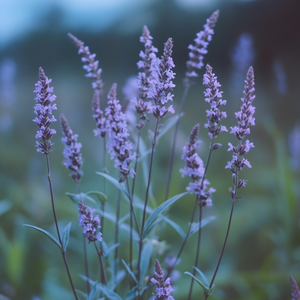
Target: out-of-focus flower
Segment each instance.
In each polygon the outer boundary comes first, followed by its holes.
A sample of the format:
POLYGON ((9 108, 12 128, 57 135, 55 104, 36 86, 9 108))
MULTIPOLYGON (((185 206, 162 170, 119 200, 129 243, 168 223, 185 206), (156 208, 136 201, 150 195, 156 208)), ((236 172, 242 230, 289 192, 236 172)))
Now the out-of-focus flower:
POLYGON ((94 129, 94 135, 100 137, 100 136, 104 138, 106 134, 106 119, 103 112, 100 108, 100 94, 99 90, 95 89, 94 94, 92 102, 93 117, 96 123, 96 129, 94 129))
POLYGON ((111 157, 115 162, 115 167, 119 169, 121 173, 125 177, 121 178, 122 182, 126 176, 130 175, 134 178, 134 170, 129 168, 130 163, 135 156, 131 151, 132 149, 132 143, 128 139, 129 134, 127 129, 127 125, 125 115, 121 110, 121 106, 119 102, 116 97, 116 91, 117 85, 114 83, 108 95, 108 105, 105 111, 107 118, 106 126, 109 137, 107 145, 108 152, 110 153, 111 157))
POLYGON ((77 134, 73 134, 73 132, 70 127, 67 120, 63 114, 61 114, 61 123, 62 131, 64 136, 62 139, 62 141, 65 145, 63 153, 65 159, 63 163, 65 167, 72 171, 71 176, 76 183, 79 183, 81 179, 82 173, 80 169, 81 169, 82 163, 82 157, 81 150, 82 144, 77 142, 78 135, 77 134))
POLYGON ((56 133, 56 130, 49 128, 51 124, 56 121, 55 117, 52 115, 52 111, 57 109, 56 103, 52 103, 55 101, 56 97, 53 93, 53 87, 48 87, 52 80, 45 75, 44 71, 40 66, 39 71, 39 76, 40 80, 35 84, 35 88, 36 98, 35 96, 36 103, 34 107, 34 112, 37 117, 33 121, 38 125, 39 129, 35 137, 36 137, 37 141, 36 140, 37 151, 48 155, 51 151, 52 144, 51 140, 52 136, 56 133))
POLYGON ((292 290, 292 294, 291 294, 293 298, 292 300, 300 300, 300 293, 299 288, 297 284, 297 283, 294 278, 290 275, 289 277, 292 290))
POLYGON ((298 171, 299 173, 300 169, 300 124, 296 125, 293 130, 290 134, 289 137, 289 141, 290 159, 290 163, 291 167, 295 172, 298 171))
POLYGON ((151 282, 155 285, 156 285, 156 296, 152 299, 155 300, 174 300, 174 298, 170 295, 173 290, 170 283, 170 277, 165 280, 164 279, 164 273, 158 260, 156 258, 154 274, 153 278, 151 278, 151 282))
POLYGON ((288 91, 287 78, 286 73, 283 67, 282 61, 278 60, 275 60, 273 63, 273 68, 276 81, 276 89, 279 95, 285 95, 288 91))
POLYGON ((82 200, 80 200, 79 203, 79 223, 81 227, 82 225, 84 236, 88 238, 89 242, 102 241, 102 233, 100 232, 97 233, 97 230, 101 228, 99 216, 97 215, 93 218, 93 214, 96 210, 91 208, 91 207, 84 205, 82 200))
POLYGON ((198 77, 198 74, 196 73, 196 69, 200 70, 203 66, 203 57, 207 52, 207 47, 209 43, 212 39, 212 35, 215 33, 213 29, 218 19, 219 14, 219 10, 216 10, 207 20, 203 30, 197 33, 197 38, 193 40, 195 41, 195 45, 190 45, 187 47, 191 50, 189 54, 190 59, 187 62, 187 69, 185 82, 186 86, 191 84, 190 80, 194 77, 198 77))

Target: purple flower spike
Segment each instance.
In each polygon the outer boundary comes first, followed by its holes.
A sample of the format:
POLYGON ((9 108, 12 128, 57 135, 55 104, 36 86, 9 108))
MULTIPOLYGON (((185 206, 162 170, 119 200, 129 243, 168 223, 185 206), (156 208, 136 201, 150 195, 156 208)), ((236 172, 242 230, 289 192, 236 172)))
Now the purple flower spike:
POLYGON ((297 284, 297 283, 294 278, 290 275, 289 277, 292 290, 292 294, 291 294, 293 298, 292 300, 300 300, 300 293, 299 288, 297 284))
POLYGON ((83 67, 87 72, 86 77, 92 78, 93 79, 92 88, 95 89, 102 90, 104 85, 101 79, 102 68, 98 68, 99 61, 95 60, 96 54, 91 54, 88 46, 84 46, 84 43, 78 39, 73 35, 69 33, 68 35, 70 39, 76 47, 78 50, 78 55, 82 55, 82 59, 81 59, 84 65, 83 67))
POLYGON ((53 104, 57 96, 52 95, 53 91, 53 87, 49 87, 49 83, 53 80, 47 78, 43 70, 40 66, 39 71, 39 76, 40 80, 35 84, 35 88, 36 98, 35 96, 36 103, 34 107, 34 112, 37 117, 33 121, 38 125, 39 129, 35 137, 36 137, 37 141, 36 140, 37 151, 48 155, 51 151, 52 144, 51 141, 52 136, 56 133, 56 130, 50 128, 51 123, 56 121, 55 117, 52 114, 52 110, 56 110, 57 108, 56 104, 53 104))
MULTIPOLYGON (((256 108, 251 105, 255 97, 252 93, 255 91, 254 72, 252 67, 250 67, 247 73, 244 90, 243 92, 244 96, 241 100, 243 103, 239 112, 235 113, 236 118, 238 121, 238 126, 232 127, 230 133, 235 135, 239 141, 238 145, 235 147, 230 143, 228 143, 229 146, 228 151, 233 151, 232 161, 228 162, 225 168, 227 168, 231 170, 233 174, 233 178, 235 189, 239 188, 246 185, 246 180, 237 180, 237 176, 240 171, 246 166, 251 169, 251 165, 248 160, 241 156, 249 152, 250 149, 254 147, 254 144, 247 139, 244 144, 242 142, 246 135, 250 134, 250 130, 249 126, 255 125, 255 119, 253 116, 256 108)), ((230 190, 233 200, 235 200, 235 191, 230 190)))
POLYGON ((145 101, 146 98, 148 98, 148 93, 150 88, 152 84, 153 76, 155 75, 151 74, 154 72, 153 67, 157 59, 156 54, 159 51, 152 44, 152 37, 146 25, 143 29, 143 34, 140 38, 140 42, 144 43, 145 51, 141 51, 140 54, 141 59, 137 64, 138 68, 140 71, 138 75, 138 79, 139 97, 136 103, 136 110, 140 116, 140 121, 137 125, 138 130, 144 126, 144 121, 147 117, 145 112, 150 110, 150 103, 145 101))
MULTIPOLYGON (((203 78, 203 83, 207 88, 204 93, 205 97, 205 101, 209 103, 211 107, 210 110, 206 110, 208 122, 203 126, 209 130, 208 136, 213 140, 221 131, 228 131, 225 126, 218 126, 218 124, 222 119, 227 117, 226 112, 222 112, 219 110, 219 106, 226 105, 227 101, 221 99, 223 91, 219 91, 219 87, 221 87, 220 83, 217 81, 217 77, 215 75, 212 71, 212 67, 207 64, 206 67, 206 73, 203 78)), ((216 150, 221 144, 215 144, 216 150)))
POLYGON ((165 44, 164 48, 164 52, 160 60, 158 60, 157 71, 157 78, 153 79, 154 86, 150 92, 149 90, 149 96, 154 100, 154 104, 150 109, 150 111, 157 119, 162 118, 169 112, 174 113, 174 110, 172 105, 167 108, 165 106, 168 101, 173 101, 173 97, 174 95, 169 92, 166 94, 167 90, 174 88, 176 84, 173 84, 172 80, 175 76, 175 73, 171 70, 175 66, 173 60, 171 56, 172 52, 173 43, 170 37, 165 44))
POLYGON ((156 296, 152 299, 155 300, 174 300, 174 299, 171 295, 171 291, 172 293, 173 289, 170 284, 170 277, 165 280, 164 279, 164 273, 158 260, 156 258, 154 274, 153 278, 151 278, 151 282, 155 285, 156 285, 156 296))
POLYGON ((100 108, 100 94, 99 90, 96 89, 94 92, 94 95, 92 103, 93 117, 96 123, 96 127, 97 127, 94 131, 94 135, 100 137, 100 136, 104 138, 106 134, 106 119, 104 116, 103 112, 100 108))
POLYGON ((82 200, 80 200, 79 203, 79 223, 81 227, 82 225, 84 236, 88 238, 89 242, 102 241, 102 233, 100 232, 97 233, 97 230, 101 228, 99 216, 93 217, 93 213, 97 210, 91 208, 91 207, 84 205, 82 200))
POLYGON ((62 141, 65 145, 65 147, 63 153, 65 159, 64 162, 64 166, 72 171, 71 176, 76 183, 79 183, 81 179, 82 173, 80 170, 82 165, 82 157, 81 150, 82 144, 77 142, 78 135, 77 134, 73 134, 73 132, 70 127, 67 120, 63 114, 61 114, 61 124, 62 130, 64 137, 63 136, 62 141))
POLYGON ((204 30, 197 33, 197 38, 193 41, 195 41, 195 45, 190 45, 187 47, 191 50, 189 54, 190 59, 187 63, 187 69, 185 83, 189 87, 191 78, 198 77, 198 75, 195 70, 196 69, 200 70, 203 66, 203 57, 207 52, 207 47, 209 43, 212 39, 212 35, 215 33, 213 29, 218 19, 219 13, 219 9, 212 14, 210 18, 208 18, 204 26, 204 30))
POLYGON ((134 178, 134 170, 128 168, 132 159, 134 159, 135 155, 131 153, 132 146, 131 142, 127 139, 129 135, 127 128, 126 118, 124 113, 122 112, 122 108, 119 102, 116 97, 116 91, 117 85, 114 83, 108 95, 108 106, 105 111, 105 113, 107 116, 107 121, 106 126, 109 137, 107 145, 108 152, 111 154, 111 159, 115 159, 115 167, 119 169, 121 174, 125 176, 119 180, 123 182, 126 176, 130 175, 134 178))
POLYGON ((197 198, 200 202, 202 206, 212 206, 212 201, 210 195, 216 190, 212 188, 208 189, 209 181, 207 180, 203 180, 205 170, 203 162, 196 152, 200 145, 200 141, 196 141, 199 131, 199 124, 194 126, 191 132, 189 142, 183 149, 182 160, 186 161, 185 162, 185 167, 179 171, 182 173, 182 177, 187 176, 193 179, 193 183, 192 181, 187 188, 187 189, 191 194, 195 194, 197 198))

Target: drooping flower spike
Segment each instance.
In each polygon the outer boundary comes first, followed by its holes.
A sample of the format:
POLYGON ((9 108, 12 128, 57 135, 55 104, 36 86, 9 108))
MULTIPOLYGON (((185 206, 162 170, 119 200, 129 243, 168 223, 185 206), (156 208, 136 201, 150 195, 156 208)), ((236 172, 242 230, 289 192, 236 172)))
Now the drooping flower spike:
MULTIPOLYGON (((255 85, 254 78, 254 72, 252 67, 250 67, 247 73, 244 90, 243 92, 244 96, 241 100, 243 103, 239 112, 235 113, 236 118, 238 122, 238 126, 230 127, 231 131, 230 133, 235 135, 239 142, 235 148, 231 143, 228 143, 228 151, 233 151, 232 160, 226 164, 226 168, 230 169, 233 174, 234 184, 236 189, 246 185, 246 181, 241 179, 237 181, 237 176, 240 171, 246 166, 250 168, 252 167, 248 160, 243 157, 244 154, 248 153, 250 149, 254 147, 254 144, 247 139, 243 144, 243 141, 246 135, 250 134, 250 126, 255 126, 255 119, 253 116, 256 108, 252 106, 252 103, 255 98, 253 94, 255 90, 254 85, 255 85)), ((231 194, 233 199, 235 199, 235 192, 230 189, 231 194)))
POLYGON ((89 242, 102 241, 102 233, 100 232, 97 233, 97 230, 101 228, 99 216, 97 215, 93 218, 93 214, 96 210, 84 204, 82 200, 80 200, 79 203, 79 223, 81 227, 82 225, 84 236, 88 238, 89 242))
POLYGON ((198 74, 196 72, 197 68, 199 71, 203 66, 203 57, 207 52, 207 47, 209 43, 212 39, 214 32, 213 28, 214 28, 219 16, 219 10, 216 10, 207 20, 203 30, 197 33, 197 38, 193 40, 195 41, 195 45, 190 45, 187 47, 191 50, 189 54, 190 60, 187 61, 187 69, 185 82, 186 86, 191 84, 190 80, 195 77, 198 77, 198 74))
POLYGON ((73 35, 69 33, 68 35, 70 39, 77 48, 78 50, 78 54, 82 56, 82 58, 81 59, 84 65, 83 66, 87 73, 85 76, 93 79, 92 85, 93 89, 102 90, 103 88, 103 83, 101 77, 102 69, 98 68, 99 62, 98 60, 95 60, 96 54, 91 54, 91 53, 88 46, 84 46, 84 42, 83 42, 78 39, 73 35))
POLYGON ((131 153, 132 147, 132 143, 128 139, 129 134, 127 128, 126 118, 124 113, 122 112, 122 108, 119 102, 116 97, 116 91, 117 85, 114 83, 108 95, 108 99, 109 99, 105 113, 107 117, 106 126, 109 137, 107 145, 108 152, 110 153, 111 157, 115 162, 115 167, 119 169, 122 175, 125 175, 120 180, 120 182, 124 180, 126 176, 130 175, 134 178, 134 170, 129 168, 130 163, 135 156, 136 155, 131 153))
POLYGON ((216 190, 212 188, 208 188, 209 184, 210 184, 208 180, 204 179, 203 178, 205 170, 202 160, 196 152, 200 145, 200 141, 197 141, 197 137, 199 132, 199 124, 195 125, 190 134, 190 138, 188 143, 183 149, 183 153, 181 159, 185 161, 185 165, 183 169, 180 170, 182 177, 187 176, 193 179, 193 183, 192 181, 187 188, 187 189, 191 194, 195 194, 197 198, 200 202, 202 206, 212 206, 212 201, 210 197, 213 192, 216 190))
POLYGON ((156 258, 155 264, 154 275, 151 279, 151 281, 156 287, 156 294, 153 300, 174 300, 174 298, 170 295, 173 290, 170 283, 170 277, 165 280, 164 279, 164 273, 158 260, 156 258))
POLYGON ((81 152, 82 144, 77 142, 78 135, 77 134, 73 134, 73 132, 70 127, 67 120, 63 114, 61 114, 61 124, 62 130, 64 137, 63 136, 62 141, 65 145, 65 147, 63 152, 64 158, 65 158, 63 163, 65 167, 72 171, 71 176, 76 183, 79 183, 81 179, 82 175, 81 169, 82 163, 82 156, 81 152))
POLYGON ((56 133, 56 130, 49 128, 51 124, 56 121, 56 118, 52 115, 52 111, 57 109, 56 103, 52 103, 55 101, 56 97, 53 93, 53 87, 48 86, 52 80, 45 75, 44 71, 40 66, 39 71, 39 81, 35 85, 35 91, 36 95, 35 99, 36 103, 34 107, 34 113, 36 114, 36 118, 32 120, 38 125, 39 129, 35 137, 37 139, 36 143, 37 151, 43 153, 47 155, 51 152, 51 148, 53 144, 51 141, 52 136, 56 133))

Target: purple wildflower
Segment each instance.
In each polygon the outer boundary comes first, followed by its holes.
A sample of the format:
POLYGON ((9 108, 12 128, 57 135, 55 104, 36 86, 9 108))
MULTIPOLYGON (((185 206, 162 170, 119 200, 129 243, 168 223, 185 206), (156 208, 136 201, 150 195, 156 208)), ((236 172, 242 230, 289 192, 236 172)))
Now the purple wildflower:
MULTIPOLYGON (((250 149, 254 147, 253 143, 248 140, 246 140, 244 144, 242 142, 246 135, 250 134, 250 130, 249 126, 255 126, 255 119, 253 116, 256 108, 251 105, 255 97, 252 93, 255 91, 254 84, 254 72, 252 67, 250 67, 247 73, 244 90, 243 92, 244 96, 241 100, 243 103, 239 112, 235 113, 236 118, 238 121, 238 126, 231 127, 231 133, 235 135, 239 141, 238 145, 235 147, 230 143, 228 143, 228 151, 233 151, 233 155, 231 161, 227 163, 226 167, 232 171, 234 180, 234 185, 236 189, 246 185, 246 180, 241 180, 237 181, 237 176, 240 171, 246 166, 250 168, 252 167, 248 160, 241 156, 249 152, 250 149)), ((235 192, 230 189, 233 200, 235 199, 235 192)))
POLYGON ((202 159, 198 155, 196 152, 200 145, 200 141, 196 141, 199 131, 199 124, 194 126, 191 132, 189 141, 187 145, 183 149, 183 153, 181 158, 185 161, 185 165, 183 169, 179 169, 182 174, 182 177, 187 176, 192 178, 194 182, 191 182, 187 188, 189 192, 196 195, 202 206, 212 206, 212 201, 210 195, 216 190, 212 188, 208 188, 209 183, 210 184, 208 180, 203 180, 205 170, 202 159))
POLYGON ((108 95, 108 106, 105 111, 107 118, 106 128, 109 135, 109 139, 107 145, 108 152, 111 154, 111 159, 115 159, 115 167, 119 169, 121 173, 125 177, 121 178, 122 182, 129 173, 133 178, 134 174, 133 169, 128 169, 130 163, 135 156, 131 152, 132 146, 131 142, 127 139, 129 135, 127 128, 127 125, 125 115, 121 110, 121 106, 119 102, 116 97, 116 91, 117 85, 114 83, 108 95))
POLYGON ((165 106, 168 101, 173 101, 173 97, 174 95, 169 92, 166 94, 167 90, 174 88, 176 84, 173 84, 172 80, 175 76, 175 73, 171 70, 175 66, 173 60, 171 56, 172 52, 173 43, 170 37, 164 45, 164 52, 160 60, 157 60, 157 78, 154 79, 154 85, 151 89, 148 94, 154 101, 154 104, 151 106, 150 111, 157 119, 162 118, 169 112, 174 113, 174 109, 172 105, 167 108, 165 106))
POLYGON ((169 253, 165 259, 167 273, 170 274, 170 280, 171 284, 172 284, 180 278, 180 273, 178 270, 174 270, 174 266, 178 264, 180 261, 180 259, 176 259, 178 258, 174 256, 173 253, 169 253))
POLYGON ((294 278, 290 275, 289 277, 292 290, 292 294, 291 294, 293 298, 292 300, 300 300, 300 293, 299 288, 297 284, 297 283, 294 278))
POLYGON ((207 47, 209 43, 212 39, 212 35, 215 33, 213 29, 218 19, 219 14, 219 10, 216 10, 207 20, 203 30, 197 33, 197 38, 193 40, 195 41, 195 45, 190 45, 187 47, 191 50, 189 54, 190 59, 187 63, 187 69, 185 82, 186 86, 190 86, 190 79, 194 77, 198 77, 198 75, 195 71, 196 68, 200 70, 203 66, 203 57, 207 52, 207 47))
POLYGON ((151 282, 155 285, 156 285, 156 296, 152 299, 155 300, 174 300, 174 298, 170 295, 173 290, 173 289, 170 284, 170 277, 165 280, 164 279, 164 273, 158 260, 156 258, 154 274, 153 278, 151 278, 151 282))
POLYGON ((139 96, 136 105, 136 110, 140 117, 139 116, 140 121, 137 125, 138 130, 144 126, 144 120, 146 120, 146 111, 150 111, 150 103, 144 101, 148 96, 149 90, 152 85, 153 75, 153 67, 157 59, 156 54, 159 50, 152 45, 152 37, 146 25, 143 29, 143 34, 140 38, 140 42, 144 43, 145 51, 140 51, 140 56, 142 59, 137 64, 138 68, 140 71, 138 75, 138 80, 139 96))
POLYGON ((97 233, 97 230, 101 228, 99 216, 97 215, 93 218, 93 214, 96 210, 91 208, 91 207, 84 205, 82 200, 80 200, 79 203, 79 223, 81 227, 82 225, 84 236, 88 238, 89 242, 102 241, 102 233, 100 232, 97 233))
MULTIPOLYGON (((212 70, 211 66, 207 64, 206 67, 206 73, 203 78, 203 83, 207 88, 204 93, 205 97, 205 101, 209 103, 211 107, 210 110, 206 110, 208 122, 203 126, 209 130, 208 136, 213 140, 221 131, 228 131, 226 127, 222 125, 218 127, 218 124, 222 119, 227 117, 226 112, 222 112, 219 110, 219 106, 226 105, 227 101, 221 99, 223 92, 218 89, 221 86, 212 70)), ((220 144, 215 144, 213 149, 216 149, 222 145, 220 144)))
POLYGON ((76 37, 69 33, 68 35, 70 39, 73 43, 78 49, 78 54, 82 55, 82 59, 81 59, 84 64, 83 68, 88 72, 85 76, 93 79, 92 85, 93 89, 103 90, 103 86, 104 86, 102 81, 101 78, 102 69, 98 67, 99 61, 95 60, 96 54, 91 54, 88 46, 84 46, 84 42, 80 41, 76 37))
POLYGON ((78 183, 79 183, 81 179, 82 173, 80 170, 82 165, 82 155, 80 151, 81 151, 82 144, 77 142, 78 135, 77 134, 73 134, 73 132, 70 127, 67 120, 63 114, 61 114, 61 124, 62 130, 64 137, 61 139, 65 146, 63 153, 63 154, 65 158, 64 162, 64 166, 72 171, 71 176, 77 184, 78 183))
POLYGON ((100 136, 104 138, 106 134, 106 119, 104 116, 103 112, 100 108, 100 94, 99 90, 95 89, 94 94, 92 102, 93 117, 96 123, 96 129, 94 129, 94 135, 100 137, 100 136))
POLYGON ((290 165, 294 172, 295 170, 295 172, 299 171, 300 165, 300 124, 297 124, 294 128, 292 132, 290 134, 288 140, 289 144, 290 156, 290 165))
POLYGON ((37 151, 46 154, 50 154, 52 145, 51 140, 52 136, 56 133, 56 129, 50 129, 51 124, 56 121, 55 117, 52 114, 52 110, 56 110, 57 108, 56 104, 53 104, 57 96, 52 95, 53 91, 53 87, 49 87, 49 83, 53 80, 47 78, 43 70, 40 66, 39 71, 39 76, 40 80, 35 84, 35 88, 36 98, 35 96, 36 103, 34 107, 34 112, 37 116, 33 121, 38 125, 39 129, 35 137, 39 141, 36 141, 37 151))

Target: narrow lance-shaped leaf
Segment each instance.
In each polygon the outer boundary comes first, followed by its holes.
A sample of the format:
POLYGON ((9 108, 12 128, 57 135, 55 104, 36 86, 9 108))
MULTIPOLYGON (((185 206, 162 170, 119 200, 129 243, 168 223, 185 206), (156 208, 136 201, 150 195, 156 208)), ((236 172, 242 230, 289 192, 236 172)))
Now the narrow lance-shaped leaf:
POLYGON ((122 258, 122 262, 126 269, 129 274, 135 282, 137 285, 138 283, 138 282, 135 275, 134 274, 130 269, 124 260, 122 258))
POLYGON ((153 249, 153 245, 152 240, 149 240, 143 247, 141 255, 142 258, 141 263, 140 270, 141 274, 140 279, 140 284, 141 286, 144 279, 146 276, 148 270, 149 264, 152 254, 153 249))
POLYGON ((72 223, 73 222, 71 222, 67 224, 63 231, 62 236, 62 245, 65 252, 67 249, 67 248, 69 241, 70 230, 72 223))
POLYGON ((23 224, 23 226, 29 227, 32 228, 41 233, 52 242, 61 250, 62 250, 61 246, 58 240, 50 233, 45 230, 35 226, 27 224, 23 224))

